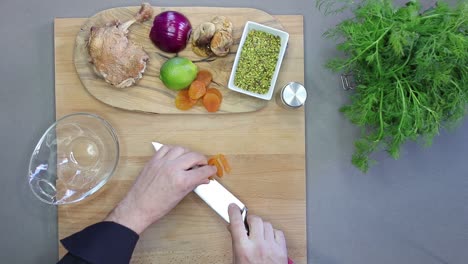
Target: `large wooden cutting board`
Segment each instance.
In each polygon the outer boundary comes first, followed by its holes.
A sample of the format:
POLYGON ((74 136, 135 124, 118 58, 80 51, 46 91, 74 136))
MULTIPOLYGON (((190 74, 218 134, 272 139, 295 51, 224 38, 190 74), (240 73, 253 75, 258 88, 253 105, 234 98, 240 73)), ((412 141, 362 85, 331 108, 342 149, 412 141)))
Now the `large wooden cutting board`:
MULTIPOLYGON (((180 144, 208 155, 225 153, 233 166, 232 174, 224 177, 221 182, 249 207, 250 212, 261 216, 286 233, 289 255, 297 263, 307 263, 306 236, 306 218, 304 110, 290 111, 281 108, 273 100, 263 109, 251 113, 224 115, 157 115, 126 111, 103 104, 90 95, 80 82, 73 63, 73 50, 76 36, 86 19, 78 18, 55 19, 55 89, 57 118, 73 112, 92 112, 108 120, 116 130, 120 143, 120 159, 117 170, 111 179, 101 190, 79 203, 58 207, 58 231, 59 240, 103 219, 125 194, 144 165, 154 153, 150 142, 156 140, 166 144, 180 144)), ((143 233, 133 254, 132 263, 231 263, 231 240, 224 221, 192 192, 168 215, 143 233)), ((302 82, 304 78, 303 16, 275 16, 290 34, 288 58, 282 69, 291 74, 282 76, 278 82, 280 86, 292 80, 302 82)), ((60 257, 66 253, 63 247, 59 246, 60 257)), ((235 14, 237 9, 232 9, 235 14)))
MULTIPOLYGON (((131 26, 129 32, 129 39, 143 46, 150 57, 146 70, 142 78, 135 86, 123 89, 117 89, 108 84, 94 73, 86 45, 89 38, 89 34, 91 26, 102 26, 113 20, 127 21, 133 18, 138 11, 140 7, 119 7, 102 11, 90 18, 82 25, 77 35, 74 56, 74 62, 81 81, 88 91, 99 100, 112 106, 124 109, 154 113, 173 114, 179 113, 196 114, 208 114, 201 104, 187 111, 182 111, 175 108, 174 103, 176 92, 167 89, 159 78, 159 70, 168 57, 174 57, 175 54, 165 53, 156 48, 149 38, 149 34, 152 24, 152 19, 142 24, 136 23, 131 26)), ((194 29, 203 22, 209 21, 216 16, 226 16, 234 23, 233 33, 234 43, 228 56, 209 58, 209 62, 200 60, 206 59, 193 54, 190 42, 178 55, 195 61, 199 69, 206 69, 211 71, 213 75, 213 82, 211 86, 219 89, 223 95, 223 102, 217 114, 248 112, 256 111, 266 106, 267 101, 244 95, 228 89, 227 85, 235 56, 245 23, 250 20, 276 28, 283 29, 279 21, 266 12, 257 9, 245 8, 235 8, 193 7, 189 8, 177 7, 154 7, 155 14, 169 10, 181 12, 189 19, 194 29)), ((287 69, 282 68, 281 75, 286 76, 290 75, 287 69)), ((284 59, 288 61, 288 55, 284 59)))

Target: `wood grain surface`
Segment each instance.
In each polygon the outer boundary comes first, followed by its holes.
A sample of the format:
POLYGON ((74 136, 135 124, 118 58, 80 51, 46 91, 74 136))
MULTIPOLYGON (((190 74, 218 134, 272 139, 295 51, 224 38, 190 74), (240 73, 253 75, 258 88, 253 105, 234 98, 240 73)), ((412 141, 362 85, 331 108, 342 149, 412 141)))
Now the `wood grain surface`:
MULTIPOLYGON (((147 67, 142 79, 134 86, 128 88, 120 89, 113 87, 94 73, 86 45, 91 26, 102 26, 111 21, 119 20, 123 22, 132 19, 140 7, 120 7, 102 11, 87 20, 82 26, 77 35, 74 56, 74 62, 79 76, 83 84, 90 93, 99 100, 114 107, 131 110, 155 113, 174 114, 178 113, 197 114, 208 114, 202 105, 198 105, 188 111, 182 111, 175 108, 174 103, 176 92, 167 89, 159 78, 159 70, 168 57, 174 57, 175 54, 165 53, 156 48, 149 38, 149 34, 153 19, 141 24, 135 22, 129 29, 129 39, 143 46, 150 57, 147 67)), ((224 57, 213 57, 214 61, 207 62, 199 60, 205 59, 194 54, 190 44, 177 55, 196 61, 197 68, 210 70, 213 74, 213 82, 211 86, 219 88, 223 95, 223 102, 217 114, 249 112, 258 110, 266 106, 267 101, 244 95, 228 89, 227 85, 238 46, 245 23, 249 20, 264 24, 279 29, 284 29, 279 21, 264 11, 248 8, 233 8, 195 7, 188 8, 178 7, 154 7, 155 14, 169 10, 173 10, 183 13, 190 21, 194 30, 202 22, 210 21, 214 16, 227 16, 233 23, 234 27, 233 31, 234 43, 228 56, 224 57)), ((290 78, 290 73, 282 68, 281 74, 290 78)), ((293 59, 286 55, 285 60, 293 59)))
MULTIPOLYGON (((86 19, 78 18, 55 19, 55 89, 57 118, 75 112, 92 112, 108 120, 116 130, 120 141, 120 160, 116 172, 107 184, 99 191, 83 201, 75 204, 60 206, 58 210, 58 232, 61 239, 103 219, 126 193, 144 165, 154 152, 150 142, 157 141, 167 144, 179 144, 208 155, 224 153, 232 164, 233 172, 219 181, 249 207, 249 212, 261 216, 286 233, 289 256, 297 263, 307 263, 306 234, 305 134, 303 109, 294 111, 283 109, 272 100, 261 110, 250 113, 223 115, 160 115, 126 111, 104 104, 96 99, 82 86, 73 63, 73 50, 76 36, 86 19)), ((224 221, 192 192, 169 214, 142 234, 133 255, 132 263, 231 263, 231 240, 224 221)), ((304 82, 303 39, 303 16, 275 16, 290 34, 288 57, 282 69, 289 74, 283 74, 278 82, 279 87, 290 81, 304 82)), ((59 244, 60 257, 66 253, 65 249, 59 244)))

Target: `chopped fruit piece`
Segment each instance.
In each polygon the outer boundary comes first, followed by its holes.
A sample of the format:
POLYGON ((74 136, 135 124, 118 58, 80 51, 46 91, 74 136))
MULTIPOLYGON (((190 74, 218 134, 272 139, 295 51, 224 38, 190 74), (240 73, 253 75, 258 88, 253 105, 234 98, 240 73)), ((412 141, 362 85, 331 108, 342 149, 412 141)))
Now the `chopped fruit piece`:
POLYGON ((176 107, 181 110, 187 110, 193 107, 197 102, 197 100, 194 100, 189 97, 189 95, 188 90, 181 90, 183 91, 179 91, 176 97, 175 102, 176 107))
POLYGON ((203 98, 203 104, 208 112, 216 112, 219 110, 221 102, 221 98, 217 95, 214 93, 207 93, 203 98))
POLYGON ((204 96, 206 92, 206 88, 205 84, 202 81, 196 80, 191 83, 191 84, 188 91, 190 98, 196 100, 204 96))

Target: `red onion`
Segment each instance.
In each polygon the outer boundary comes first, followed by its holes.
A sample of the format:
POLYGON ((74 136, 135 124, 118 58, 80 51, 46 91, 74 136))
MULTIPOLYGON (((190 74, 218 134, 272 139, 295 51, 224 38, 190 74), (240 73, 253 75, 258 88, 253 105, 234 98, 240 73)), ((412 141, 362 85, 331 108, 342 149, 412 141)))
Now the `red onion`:
POLYGON ((174 11, 167 11, 159 14, 155 17, 152 28, 150 32, 150 38, 155 45, 160 49, 165 52, 173 53, 177 53, 185 48, 189 39, 192 27, 188 19, 182 14, 178 12, 174 11))

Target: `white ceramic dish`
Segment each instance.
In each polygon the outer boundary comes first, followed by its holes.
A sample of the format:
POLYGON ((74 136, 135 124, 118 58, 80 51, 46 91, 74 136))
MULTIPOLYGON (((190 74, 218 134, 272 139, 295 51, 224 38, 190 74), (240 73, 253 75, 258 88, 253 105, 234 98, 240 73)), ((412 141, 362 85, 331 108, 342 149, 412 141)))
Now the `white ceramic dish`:
POLYGON ((283 59, 287 46, 289 38, 289 34, 287 32, 270 27, 250 21, 248 21, 245 26, 236 56, 234 62, 228 84, 228 88, 234 91, 248 95, 265 100, 269 100, 272 98, 278 76, 283 59), (243 45, 248 34, 252 30, 257 30, 269 33, 280 37, 281 41, 280 53, 278 59, 268 92, 264 94, 255 93, 245 90, 241 87, 237 87, 234 83, 235 76, 243 45))

